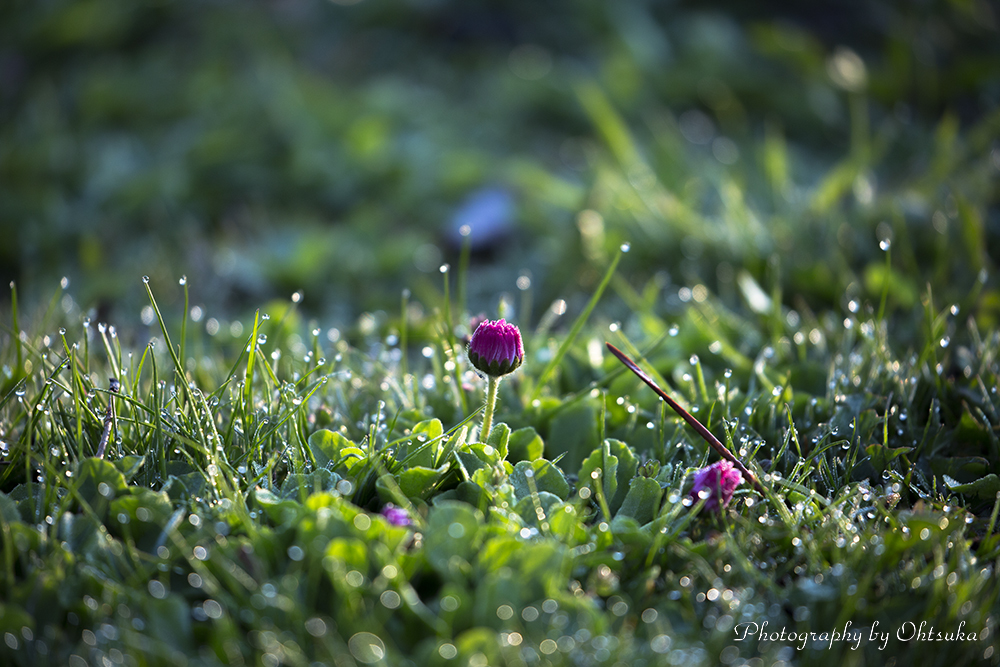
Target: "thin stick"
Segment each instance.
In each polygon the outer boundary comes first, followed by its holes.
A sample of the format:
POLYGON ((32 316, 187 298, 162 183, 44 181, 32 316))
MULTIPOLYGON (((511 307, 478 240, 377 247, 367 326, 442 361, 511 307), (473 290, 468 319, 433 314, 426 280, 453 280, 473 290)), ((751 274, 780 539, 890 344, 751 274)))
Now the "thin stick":
POLYGON ((606 343, 607 348, 627 367, 651 388, 707 442, 724 458, 731 462, 751 483, 758 492, 766 495, 764 488, 756 478, 741 461, 737 458, 699 421, 683 408, 662 389, 626 355, 610 343, 606 343))
POLYGON ((120 384, 118 380, 114 378, 110 378, 109 383, 109 402, 106 414, 104 420, 104 428, 97 452, 97 458, 103 458, 110 435, 115 416, 114 405, 114 394, 118 393, 120 388, 120 384))

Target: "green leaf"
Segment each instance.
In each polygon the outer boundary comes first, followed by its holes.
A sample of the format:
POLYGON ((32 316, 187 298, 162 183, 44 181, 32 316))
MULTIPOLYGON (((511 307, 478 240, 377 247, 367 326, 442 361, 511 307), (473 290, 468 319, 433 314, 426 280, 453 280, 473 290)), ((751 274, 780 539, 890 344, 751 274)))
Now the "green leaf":
POLYGON ((21 607, 15 604, 8 604, 0 603, 0 632, 10 633, 17 637, 22 635, 22 628, 34 629, 36 625, 35 618, 21 607))
POLYGON ((398 475, 398 484, 401 490, 410 499, 425 499, 433 492, 442 478, 450 470, 450 464, 446 464, 438 468, 431 468, 420 466, 409 468, 398 475))
POLYGON ((424 538, 424 551, 429 562, 441 575, 450 578, 468 569, 476 551, 478 535, 483 518, 482 513, 461 501, 443 501, 433 506, 428 515, 428 526, 424 538))
POLYGON ((126 483, 130 482, 145 462, 145 456, 133 455, 128 455, 114 461, 114 465, 122 472, 126 483))
POLYGON ((510 563, 524 544, 521 540, 507 536, 499 536, 486 542, 478 554, 477 567, 482 575, 496 571, 510 563))
POLYGON ((339 432, 321 429, 313 433, 308 440, 308 445, 318 468, 324 468, 329 467, 331 463, 339 463, 344 456, 344 450, 356 446, 339 432))
POLYGON ((266 489, 258 487, 254 492, 254 497, 256 501, 272 521, 280 525, 294 524, 301 517, 303 510, 302 506, 297 502, 284 499, 266 489))
POLYGON ((873 468, 875 469, 876 473, 880 473, 887 469, 892 461, 898 457, 910 452, 914 448, 908 447, 903 447, 891 448, 879 443, 874 443, 866 447, 866 451, 870 459, 873 468))
POLYGON ((162 599, 158 599, 148 595, 141 597, 141 612, 146 621, 146 632, 166 646, 181 651, 189 651, 193 644, 191 630, 191 611, 186 601, 179 594, 171 594, 162 599))
POLYGON ((500 460, 505 460, 508 455, 508 445, 511 432, 509 426, 503 422, 494 424, 491 430, 486 444, 492 446, 499 454, 500 460))
POLYGON ((158 493, 143 487, 130 487, 130 494, 118 498, 111 503, 108 522, 109 528, 113 527, 120 534, 127 534, 142 551, 153 552, 160 535, 170 519, 173 509, 169 496, 163 491, 158 493))
POLYGON ((343 477, 325 468, 320 468, 309 474, 293 473, 288 475, 282 484, 280 494, 282 498, 297 500, 303 495, 308 496, 314 493, 322 492, 334 489, 336 485, 343 477))
POLYGON ((473 482, 460 482, 455 490, 456 498, 471 505, 476 508, 485 509, 488 503, 489 499, 484 488, 478 484, 473 482))
POLYGON ((638 467, 638 461, 630 447, 622 441, 614 439, 606 439, 611 456, 617 458, 616 481, 616 490, 613 497, 608 496, 610 511, 614 514, 621 506, 629 490, 630 481, 636 474, 638 467))
POLYGON ((111 501, 127 489, 125 478, 114 464, 106 460, 90 457, 80 461, 76 468, 76 489, 81 498, 101 517, 111 501))
POLYGON ((514 431, 510 433, 508 443, 508 453, 506 458, 514 462, 525 460, 531 461, 541 458, 544 452, 544 443, 542 439, 534 428, 529 426, 514 431))
POLYGON ((7 523, 12 523, 21 521, 20 513, 14 500, 13 500, 4 493, 0 491, 0 517, 7 523))
POLYGON ((600 445, 597 426, 598 403, 590 399, 577 401, 575 405, 563 408, 552 420, 545 444, 550 458, 555 458, 560 455, 565 455, 561 462, 568 470, 576 469, 581 463, 582 455, 600 445))
POLYGON ((325 556, 333 561, 331 564, 323 563, 327 568, 339 571, 347 572, 351 570, 357 570, 363 573, 367 573, 368 561, 366 544, 358 538, 346 537, 338 537, 331 540, 327 546, 325 556))
POLYGON ((535 491, 552 493, 562 500, 568 499, 570 488, 569 484, 561 470, 549 461, 542 459, 532 461, 521 461, 515 465, 509 479, 515 490, 515 496, 520 499, 530 495, 535 491))
POLYGON ((996 473, 991 473, 971 483, 960 484, 950 477, 946 476, 944 478, 949 490, 977 498, 981 500, 995 500, 1000 492, 1000 478, 996 473))
POLYGON ((70 551, 78 556, 93 556, 99 551, 97 541, 100 529, 100 525, 91 515, 66 512, 60 518, 57 524, 58 539, 66 545, 70 551))
POLYGON ((436 419, 421 421, 411 429, 411 439, 404 451, 398 457, 405 460, 407 465, 431 468, 437 467, 442 443, 443 426, 440 420, 436 419))
POLYGON ((538 508, 542 510, 543 517, 547 520, 551 513, 552 508, 560 504, 563 501, 556 495, 546 491, 540 491, 535 495, 529 495, 520 499, 516 505, 515 510, 527 524, 537 526, 539 523, 538 508))
POLYGON ((570 547, 587 541, 587 533, 582 524, 577 507, 568 501, 549 508, 548 520, 552 534, 570 547))
POLYGON ((662 490, 659 483, 654 479, 642 477, 636 477, 631 480, 628 492, 615 517, 627 516, 633 518, 640 524, 645 524, 652 520, 658 512, 662 494, 662 490))
POLYGON ((187 498, 195 497, 201 494, 206 484, 204 475, 198 472, 191 472, 178 475, 170 475, 161 490, 168 493, 172 501, 178 501, 187 498))
POLYGON ((480 469, 485 467, 485 463, 477 456, 471 452, 457 451, 455 454, 464 470, 468 475, 469 479, 471 479, 475 472, 480 469))
POLYGON ((957 480, 961 483, 973 482, 990 472, 989 460, 979 456, 963 457, 954 457, 932 456, 926 459, 928 464, 933 472, 938 475, 947 475, 957 480))
POLYGON ((579 484, 588 486, 596 492, 594 473, 600 471, 599 479, 602 479, 601 490, 605 498, 610 501, 616 494, 618 483, 617 479, 618 463, 618 458, 610 453, 608 440, 602 446, 594 449, 590 456, 585 459, 580 469, 579 476, 579 484))

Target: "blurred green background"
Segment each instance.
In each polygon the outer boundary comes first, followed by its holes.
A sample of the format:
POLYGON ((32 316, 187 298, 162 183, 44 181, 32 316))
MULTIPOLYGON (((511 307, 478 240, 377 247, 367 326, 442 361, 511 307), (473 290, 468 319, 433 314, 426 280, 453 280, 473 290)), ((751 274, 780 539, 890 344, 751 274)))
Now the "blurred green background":
POLYGON ((458 262, 461 224, 472 226, 468 300, 469 311, 494 313, 499 293, 531 292, 535 319, 554 298, 585 299, 620 243, 633 243, 624 274, 634 290, 660 289, 667 306, 691 295, 680 288, 703 285, 727 301, 754 304, 755 286, 800 308, 845 308, 857 296, 874 298, 891 286, 890 308, 913 309, 929 282, 948 299, 968 294, 1000 256, 1000 37, 997 5, 983 1, 726 2, 369 0, 332 2, 317 0, 6 0, 0 14, 0 279, 16 281, 27 299, 47 300, 65 276, 75 301, 103 320, 134 320, 146 302, 139 278, 149 275, 164 306, 177 312, 180 290, 168 287, 187 275, 193 301, 206 311, 234 318, 302 289, 302 307, 315 318, 345 322, 368 310, 397 310, 402 288, 427 304, 441 291, 440 264, 458 262), (888 269, 879 242, 893 243, 888 269))

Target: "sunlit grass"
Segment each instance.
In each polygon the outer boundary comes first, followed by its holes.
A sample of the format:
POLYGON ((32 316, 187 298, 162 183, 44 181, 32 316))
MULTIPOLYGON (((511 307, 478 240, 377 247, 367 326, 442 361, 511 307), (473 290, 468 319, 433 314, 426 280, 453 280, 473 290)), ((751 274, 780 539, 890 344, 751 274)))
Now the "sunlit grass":
POLYGON ((530 337, 525 364, 508 384, 490 441, 474 445, 475 410, 461 411, 456 391, 476 407, 485 388, 435 315, 405 324, 410 342, 425 354, 409 356, 404 376, 399 322, 384 321, 350 342, 261 313, 243 327, 246 336, 218 338, 189 329, 174 342, 171 316, 160 311, 150 293, 155 321, 163 324, 144 348, 132 349, 117 330, 75 311, 42 314, 22 337, 3 331, 2 474, 4 649, 15 665, 111 660, 135 664, 333 662, 350 659, 365 664, 659 664, 738 664, 747 660, 867 661, 881 655, 871 632, 888 632, 892 656, 990 658, 997 600, 996 465, 998 335, 927 299, 923 346, 900 357, 869 304, 845 318, 811 322, 783 311, 733 314, 708 291, 671 320, 654 309, 614 323, 596 319, 562 340, 556 391, 525 380, 542 376, 561 338, 530 337), (605 339, 628 346, 764 482, 765 496, 744 485, 724 517, 698 514, 684 488, 691 472, 712 457, 704 443, 602 350, 605 339), (921 622, 982 637, 942 648, 898 639, 895 631, 921 622), (777 632, 865 632, 856 651, 849 641, 761 641, 746 629, 766 622, 777 632), (122 381, 105 457, 95 458, 109 398, 107 377, 122 381), (412 526, 393 526, 378 514, 388 501, 409 510, 412 526))

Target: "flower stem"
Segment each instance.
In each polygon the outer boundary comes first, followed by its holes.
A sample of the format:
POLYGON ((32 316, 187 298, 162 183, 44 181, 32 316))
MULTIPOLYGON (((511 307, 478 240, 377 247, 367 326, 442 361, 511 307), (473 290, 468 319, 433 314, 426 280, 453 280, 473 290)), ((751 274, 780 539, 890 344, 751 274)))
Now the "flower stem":
POLYGON ((495 405, 496 404, 497 390, 501 377, 488 375, 488 384, 485 407, 482 426, 480 436, 480 442, 487 442, 491 430, 495 405))

